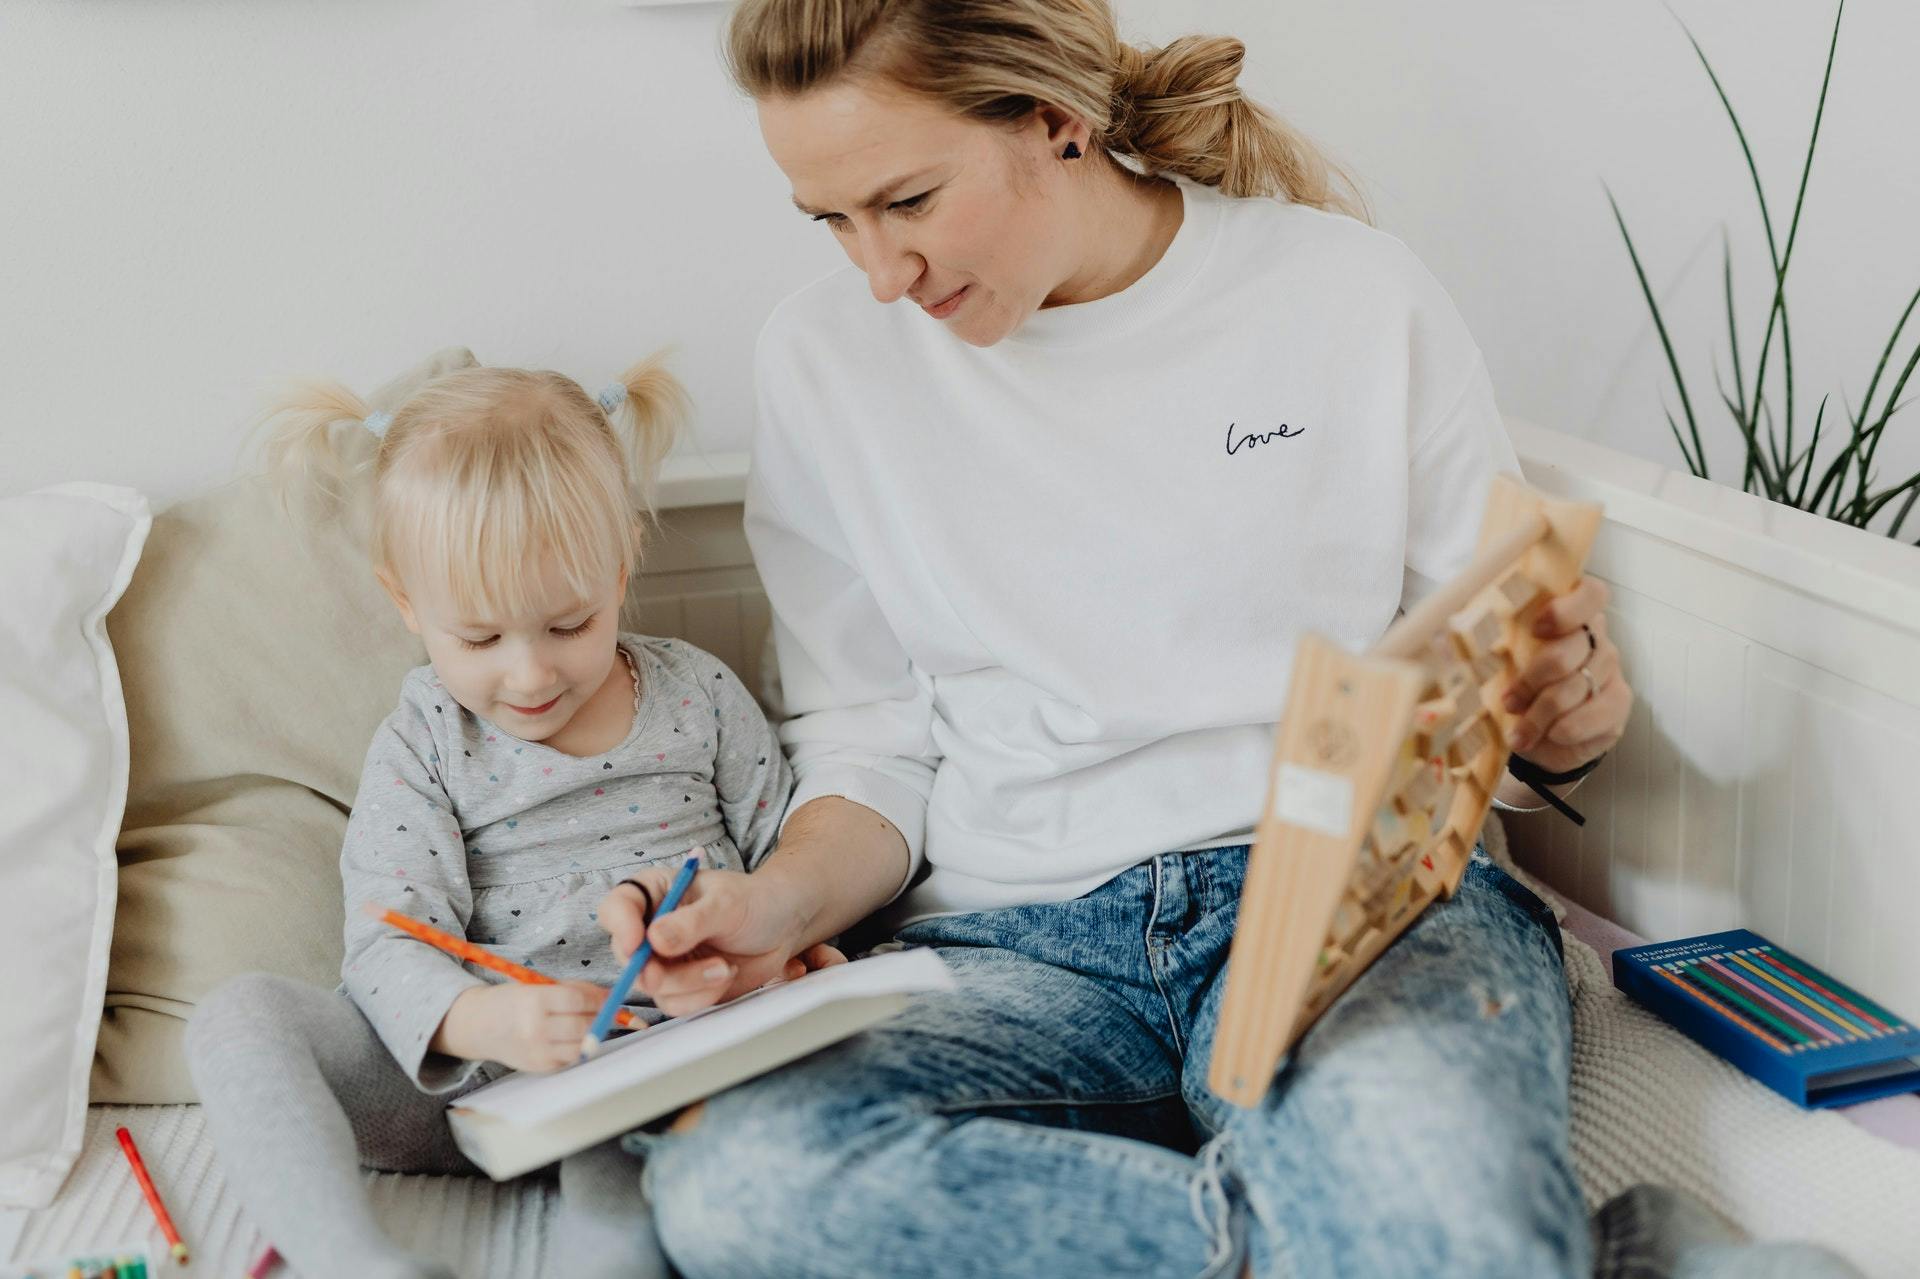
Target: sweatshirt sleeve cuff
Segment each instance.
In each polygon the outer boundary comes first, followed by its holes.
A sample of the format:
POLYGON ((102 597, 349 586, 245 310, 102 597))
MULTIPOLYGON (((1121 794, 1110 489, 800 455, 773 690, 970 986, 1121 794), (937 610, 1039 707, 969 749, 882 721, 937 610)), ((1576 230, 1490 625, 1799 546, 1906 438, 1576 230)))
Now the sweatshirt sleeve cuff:
POLYGON ((366 1001, 364 1010, 401 1068, 424 1093, 437 1094, 454 1091, 468 1082, 481 1064, 430 1051, 430 1043, 453 1002, 467 991, 490 983, 456 966, 422 966, 391 1000, 377 995, 366 1001))
POLYGON ((802 806, 814 799, 831 796, 844 798, 869 808, 893 824, 905 841, 910 861, 904 878, 887 900, 891 903, 914 881, 922 865, 927 800, 918 790, 877 770, 846 762, 823 762, 811 768, 798 780, 781 826, 802 806))

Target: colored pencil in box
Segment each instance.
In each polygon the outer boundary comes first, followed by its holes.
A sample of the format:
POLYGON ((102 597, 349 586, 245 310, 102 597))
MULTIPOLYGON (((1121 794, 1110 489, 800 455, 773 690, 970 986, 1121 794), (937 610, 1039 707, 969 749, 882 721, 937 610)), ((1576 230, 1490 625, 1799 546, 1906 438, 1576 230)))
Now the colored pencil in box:
POLYGON ((188 1260, 188 1249, 182 1241, 145 1165, 129 1130, 122 1125, 116 1129, 116 1137, 131 1167, 135 1177, 169 1247, 171 1255, 177 1264, 185 1265, 188 1260))
POLYGON ((1784 1019, 1792 1021, 1818 1042, 1839 1042, 1840 1036, 1829 1027, 1813 1020, 1804 1010, 1788 1001, 1745 971, 1734 956, 1728 955, 1724 960, 1711 956, 1703 958, 1701 962, 1711 968, 1729 984, 1736 984, 1751 998, 1768 1006, 1784 1019))
POLYGON ((1707 989, 1775 1031, 1796 1047, 1811 1042, 1807 1034, 1789 1023, 1783 1021, 1767 1009, 1755 1004, 1740 992, 1721 983, 1713 974, 1700 964, 1680 965, 1681 974, 1688 980, 1707 989))
MULTIPOLYGON (((398 911, 382 909, 370 902, 361 908, 368 915, 459 958, 522 983, 536 985, 557 984, 553 978, 498 956, 460 936, 421 922, 398 911)), ((623 1007, 616 1013, 615 1022, 630 1029, 644 1028, 644 1023, 623 1007)))
POLYGON ((1782 1052, 1791 1051, 1788 1044, 1763 1029, 1734 1010, 1722 1001, 1707 993, 1696 984, 1691 984, 1667 968, 1654 965, 1652 970, 1697 1001, 1706 1005, 1757 1036, 1764 1042, 1782 1052))
POLYGON ((1842 985, 1832 977, 1808 966, 1807 961, 1793 953, 1774 947, 1772 954, 1781 962, 1808 976, 1816 977, 1829 982, 1850 999, 1897 1031, 1910 1028, 1903 1018, 1896 1016, 1849 985, 1842 985))
POLYGON ((1806 986, 1848 1010, 1858 1020, 1869 1025, 1876 1034, 1885 1034, 1894 1028, 1804 971, 1784 964, 1778 956, 1770 951, 1762 950, 1754 952, 1758 957, 1777 971, 1801 982, 1806 986))
POLYGON ((1818 1017, 1839 1027, 1849 1038, 1862 1039, 1871 1037, 1873 1032, 1864 1022, 1853 1019, 1823 995, 1813 990, 1789 974, 1778 972, 1753 952, 1736 952, 1730 957, 1751 972, 1815 1011, 1818 1017))
POLYGON ((1815 1009, 1819 1017, 1837 1026, 1854 1039, 1871 1038, 1875 1032, 1866 1019, 1850 1014, 1822 992, 1814 989, 1789 970, 1783 970, 1769 963, 1756 950, 1736 951, 1733 957, 1739 959, 1746 968, 1777 988, 1786 991, 1801 1003, 1815 1009))

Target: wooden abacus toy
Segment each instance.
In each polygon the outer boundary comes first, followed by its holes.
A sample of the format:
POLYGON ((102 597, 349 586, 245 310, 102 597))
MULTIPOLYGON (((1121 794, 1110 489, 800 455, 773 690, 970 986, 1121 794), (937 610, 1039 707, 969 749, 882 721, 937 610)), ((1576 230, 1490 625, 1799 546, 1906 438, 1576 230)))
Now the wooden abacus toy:
POLYGON ((1538 644, 1530 630, 1542 606, 1577 583, 1602 517, 1599 506, 1551 500, 1503 474, 1494 479, 1473 562, 1398 620, 1368 653, 1355 656, 1322 637, 1308 635, 1298 644, 1264 812, 1251 853, 1208 1081, 1216 1095, 1241 1106, 1255 1106, 1266 1093, 1282 1056, 1327 1008, 1436 898, 1452 896, 1463 875, 1510 752, 1510 734, 1519 717, 1504 711, 1503 696, 1538 644))

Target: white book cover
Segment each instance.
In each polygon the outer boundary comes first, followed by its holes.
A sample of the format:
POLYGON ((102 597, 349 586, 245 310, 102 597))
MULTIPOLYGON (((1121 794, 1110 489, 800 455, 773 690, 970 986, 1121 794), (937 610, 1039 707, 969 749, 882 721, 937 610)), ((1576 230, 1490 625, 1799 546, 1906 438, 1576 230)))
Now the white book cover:
POLYGON ((515 1073, 451 1102, 450 1119, 456 1141, 466 1155, 497 1180, 521 1174, 844 1038, 897 1013, 914 992, 954 989, 952 973, 933 950, 917 949, 877 955, 769 985, 723 1005, 616 1038, 594 1058, 549 1074, 515 1073))

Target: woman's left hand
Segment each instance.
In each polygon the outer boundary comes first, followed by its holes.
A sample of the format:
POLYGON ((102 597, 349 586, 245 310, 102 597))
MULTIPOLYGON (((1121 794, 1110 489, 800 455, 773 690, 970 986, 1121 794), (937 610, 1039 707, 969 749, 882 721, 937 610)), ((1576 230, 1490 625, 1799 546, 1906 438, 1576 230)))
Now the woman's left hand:
POLYGON ((1622 673, 1619 650, 1609 636, 1604 609, 1611 592, 1605 581, 1585 576, 1568 591, 1550 600, 1538 613, 1532 630, 1537 643, 1506 696, 1505 709, 1521 716, 1511 736, 1512 750, 1549 773, 1570 771, 1609 750, 1622 737, 1633 703, 1633 692, 1622 673))

